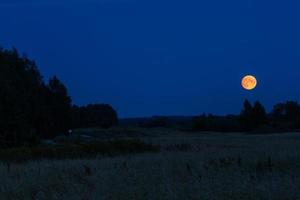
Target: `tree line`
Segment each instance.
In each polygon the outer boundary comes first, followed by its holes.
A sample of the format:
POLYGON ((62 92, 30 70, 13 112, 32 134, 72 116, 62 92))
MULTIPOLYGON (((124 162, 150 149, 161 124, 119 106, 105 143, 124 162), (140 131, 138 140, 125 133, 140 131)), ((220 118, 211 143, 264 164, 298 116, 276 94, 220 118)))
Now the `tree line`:
POLYGON ((279 103, 275 105, 270 113, 267 113, 263 105, 258 101, 251 103, 247 100, 245 100, 240 114, 236 115, 219 116, 211 114, 203 114, 195 117, 173 116, 155 116, 148 118, 140 118, 123 121, 121 122, 125 125, 137 126, 145 128, 173 128, 188 131, 206 131, 229 132, 261 132, 271 132, 296 131, 300 130, 300 105, 295 101, 288 101, 284 103, 279 103))
POLYGON ((275 105, 270 113, 267 113, 265 109, 261 103, 257 100, 253 105, 247 100, 245 100, 242 111, 239 115, 217 116, 204 114, 200 116, 194 117, 193 122, 193 130, 208 131, 273 131, 292 131, 300 129, 300 105, 295 101, 288 101, 284 103, 279 103, 275 105))
POLYGON ((24 55, 20 55, 16 49, 9 50, 0 48, 0 147, 18 146, 33 143, 40 138, 52 138, 60 134, 66 133, 70 129, 80 127, 109 127, 118 124, 117 112, 109 105, 103 104, 98 104, 83 106, 72 105, 72 100, 68 93, 67 89, 63 83, 55 76, 50 78, 49 81, 45 82, 39 71, 35 62, 24 55))

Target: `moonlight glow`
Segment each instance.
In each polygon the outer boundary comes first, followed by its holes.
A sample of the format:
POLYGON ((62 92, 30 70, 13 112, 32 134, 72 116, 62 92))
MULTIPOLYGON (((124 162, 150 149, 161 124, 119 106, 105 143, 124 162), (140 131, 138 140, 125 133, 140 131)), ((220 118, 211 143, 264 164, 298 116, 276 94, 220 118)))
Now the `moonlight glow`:
POLYGON ((244 89, 249 90, 253 90, 257 85, 257 81, 255 77, 251 75, 246 75, 248 76, 245 76, 242 80, 241 84, 244 89))

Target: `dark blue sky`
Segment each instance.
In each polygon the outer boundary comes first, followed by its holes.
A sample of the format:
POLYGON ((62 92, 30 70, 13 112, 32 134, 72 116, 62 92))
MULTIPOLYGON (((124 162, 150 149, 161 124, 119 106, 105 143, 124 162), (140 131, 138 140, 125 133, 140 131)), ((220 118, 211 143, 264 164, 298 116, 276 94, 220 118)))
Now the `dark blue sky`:
POLYGON ((260 100, 269 111, 274 103, 287 100, 300 100, 300 11, 300 1, 228 0, 186 1, 166 0, 27 0, 2 0, 0 4, 0 43, 7 48, 14 46, 18 49, 37 61, 40 70, 46 79, 55 73, 67 86, 75 104, 97 103, 111 103, 122 117, 161 115, 191 115, 205 112, 218 114, 239 113, 244 99, 260 100), (242 76, 249 73, 257 76, 260 85, 254 91, 248 92, 241 89, 240 80, 242 76))

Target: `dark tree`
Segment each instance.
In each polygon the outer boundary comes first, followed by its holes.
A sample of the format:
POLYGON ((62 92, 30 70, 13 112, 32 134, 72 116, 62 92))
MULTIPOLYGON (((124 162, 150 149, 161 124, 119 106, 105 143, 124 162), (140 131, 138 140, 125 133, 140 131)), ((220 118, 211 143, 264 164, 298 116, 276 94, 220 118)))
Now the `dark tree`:
POLYGON ((253 108, 251 104, 248 100, 245 100, 244 105, 244 107, 240 115, 240 123, 242 130, 247 131, 255 130, 259 128, 261 128, 267 125, 268 123, 268 117, 264 107, 263 108, 262 104, 258 101, 255 102, 253 108))
MULTIPOLYGON (((51 125, 52 120, 57 118, 50 114, 55 106, 52 105, 66 105, 66 100, 60 96, 66 96, 66 89, 63 93, 63 95, 60 94, 62 90, 55 90, 56 87, 62 89, 63 85, 61 84, 57 87, 57 81, 50 81, 49 86, 44 83, 40 74, 34 61, 29 60, 26 56, 20 56, 16 50, 8 50, 0 49, 0 132, 0 146, 17 146, 27 144, 35 138, 47 136, 47 132, 52 132, 53 135, 57 133, 59 127, 52 128, 51 125)), ((56 109, 56 116, 64 116, 65 110, 63 109, 56 109)), ((63 121, 62 118, 59 119, 63 121)))
POLYGON ((299 129, 300 127, 300 106, 297 102, 293 101, 287 101, 289 102, 276 104, 273 108, 272 113, 272 124, 274 128, 281 129, 299 129))
POLYGON ((259 101, 256 101, 253 108, 252 113, 252 117, 254 128, 258 128, 268 124, 268 119, 267 114, 264 107, 262 105, 259 101))
POLYGON ((300 107, 298 103, 293 101, 288 101, 287 103, 286 101, 285 108, 285 112, 286 118, 287 120, 295 122, 295 123, 299 121, 300 117, 300 107))
POLYGON ((68 95, 67 89, 66 88, 56 76, 55 76, 49 80, 48 87, 48 94, 47 103, 49 107, 48 110, 49 117, 52 119, 47 123, 49 123, 49 127, 48 127, 51 132, 48 131, 49 133, 48 137, 52 137, 60 133, 64 133, 68 131, 67 130, 71 128, 71 99, 68 95))
POLYGON ((240 120, 241 127, 243 130, 248 131, 252 130, 253 128, 253 126, 254 122, 253 124, 252 114, 253 108, 251 104, 248 100, 245 100, 244 103, 243 110, 241 112, 239 122, 240 120))
POLYGON ((88 104, 90 105, 80 107, 76 106, 73 106, 73 127, 76 128, 96 127, 107 128, 118 125, 118 118, 117 113, 110 105, 106 104, 88 104))
POLYGON ((271 116, 278 117, 282 117, 286 115, 286 109, 285 104, 281 103, 277 104, 274 106, 271 114, 273 115, 271 116))

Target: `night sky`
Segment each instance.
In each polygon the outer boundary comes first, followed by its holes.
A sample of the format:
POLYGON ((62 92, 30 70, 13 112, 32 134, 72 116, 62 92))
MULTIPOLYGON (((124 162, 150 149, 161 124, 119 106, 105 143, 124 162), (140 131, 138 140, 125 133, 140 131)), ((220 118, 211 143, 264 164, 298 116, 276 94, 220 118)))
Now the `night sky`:
POLYGON ((205 113, 223 114, 240 112, 244 98, 259 100, 270 110, 275 103, 288 100, 300 100, 300 1, 293 1, 235 0, 180 1, 174 0, 28 0, 0 0, 0 44, 6 48, 15 47, 36 61, 45 80, 55 74, 65 83, 75 104, 100 103, 108 103, 114 106, 121 117, 130 117, 160 115, 191 115, 205 113), (240 85, 241 77, 247 74, 254 74, 258 80, 258 87, 252 92, 243 90, 240 85))

